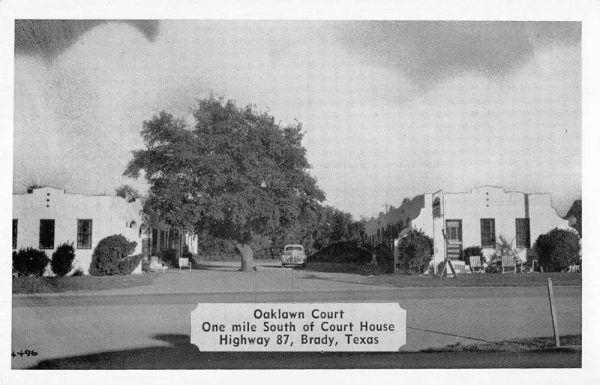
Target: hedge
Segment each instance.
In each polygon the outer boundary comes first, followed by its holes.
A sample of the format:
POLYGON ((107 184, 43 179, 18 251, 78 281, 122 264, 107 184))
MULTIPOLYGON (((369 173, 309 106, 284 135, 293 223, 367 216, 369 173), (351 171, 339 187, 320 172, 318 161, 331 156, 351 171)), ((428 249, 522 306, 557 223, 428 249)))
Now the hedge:
POLYGON ((580 245, 579 236, 573 231, 555 228, 547 233, 539 236, 535 243, 536 252, 538 256, 538 260, 540 265, 545 271, 550 272, 560 271, 569 267, 569 266, 579 264, 579 259, 580 245))
POLYGON ((142 256, 128 256, 135 250, 136 242, 130 242, 122 235, 111 235, 101 240, 96 247, 93 253, 89 271, 91 275, 99 276, 106 275, 128 275, 135 269, 141 260, 142 256))
POLYGON ((42 276, 50 260, 44 252, 30 247, 25 249, 20 249, 17 254, 13 252, 13 268, 19 276, 42 276))

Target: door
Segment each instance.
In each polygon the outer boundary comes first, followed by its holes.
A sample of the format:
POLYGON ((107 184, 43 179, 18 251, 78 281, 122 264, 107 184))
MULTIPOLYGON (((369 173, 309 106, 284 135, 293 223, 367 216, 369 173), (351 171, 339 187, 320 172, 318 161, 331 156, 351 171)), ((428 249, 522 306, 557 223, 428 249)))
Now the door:
POLYGON ((461 259, 460 258, 462 250, 462 220, 450 219, 452 220, 446 220, 446 233, 447 255, 450 259, 455 260, 461 259))

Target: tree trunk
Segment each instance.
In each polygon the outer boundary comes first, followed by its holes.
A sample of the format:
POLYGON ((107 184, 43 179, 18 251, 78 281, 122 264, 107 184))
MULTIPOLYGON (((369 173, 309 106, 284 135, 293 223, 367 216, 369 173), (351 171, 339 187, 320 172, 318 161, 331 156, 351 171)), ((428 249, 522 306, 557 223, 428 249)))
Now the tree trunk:
POLYGON ((250 244, 246 244, 236 243, 237 250, 239 251, 241 258, 241 271, 255 271, 256 269, 254 263, 254 258, 253 251, 250 244))

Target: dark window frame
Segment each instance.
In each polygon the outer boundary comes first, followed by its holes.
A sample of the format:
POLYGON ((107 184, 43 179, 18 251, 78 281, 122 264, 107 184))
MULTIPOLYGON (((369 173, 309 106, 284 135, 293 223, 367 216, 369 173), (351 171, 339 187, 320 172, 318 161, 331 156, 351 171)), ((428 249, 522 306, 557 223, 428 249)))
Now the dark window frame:
POLYGON ((13 219, 12 226, 12 249, 15 250, 17 249, 18 231, 18 219, 13 219))
POLYGON ((530 227, 530 218, 515 218, 516 243, 516 247, 519 248, 527 248, 527 249, 531 248, 530 227))
POLYGON ((481 218, 480 220, 481 248, 494 248, 496 245, 495 219, 496 218, 481 218), (491 224, 491 226, 487 225, 491 224))
POLYGON ((39 250, 47 250, 54 249, 55 237, 55 219, 40 219, 39 238, 39 250), (51 224, 51 228, 47 227, 44 227, 43 223, 51 224), (50 234, 46 234, 43 230, 48 230, 52 229, 50 234))
POLYGON ((92 247, 93 223, 93 219, 77 219, 77 249, 91 249, 92 247), (83 228, 82 224, 89 221, 89 226, 88 228, 89 232, 83 232, 83 228), (83 237, 87 236, 87 243, 84 244, 83 237))

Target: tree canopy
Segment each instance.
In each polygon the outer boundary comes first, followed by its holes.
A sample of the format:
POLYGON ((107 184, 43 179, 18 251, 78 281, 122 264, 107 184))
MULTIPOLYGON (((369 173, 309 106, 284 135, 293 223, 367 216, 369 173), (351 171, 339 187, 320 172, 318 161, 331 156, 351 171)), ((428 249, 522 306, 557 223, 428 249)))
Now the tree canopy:
POLYGON ((145 203, 145 209, 158 215, 171 226, 199 233, 204 232, 213 236, 235 242, 242 255, 242 270, 253 266, 252 250, 248 250, 250 241, 257 235, 275 234, 294 227, 305 217, 315 216, 325 195, 317 186, 316 181, 308 172, 310 166, 306 158, 306 151, 302 144, 302 126, 299 122, 281 127, 269 113, 259 112, 250 106, 238 108, 233 101, 211 98, 199 100, 193 112, 195 124, 192 128, 183 121, 164 111, 144 122, 142 135, 146 149, 135 151, 123 175, 137 178, 142 170, 150 186, 149 196, 145 203))

